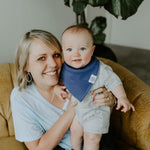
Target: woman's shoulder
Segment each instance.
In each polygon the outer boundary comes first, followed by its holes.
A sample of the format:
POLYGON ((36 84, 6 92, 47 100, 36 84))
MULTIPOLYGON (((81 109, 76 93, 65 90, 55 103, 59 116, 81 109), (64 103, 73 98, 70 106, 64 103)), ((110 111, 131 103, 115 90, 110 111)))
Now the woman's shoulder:
POLYGON ((12 91, 10 96, 12 100, 13 97, 16 97, 17 94, 19 96, 21 92, 19 89, 19 87, 15 86, 17 87, 14 87, 12 91))
POLYGON ((26 97, 30 95, 32 92, 33 94, 34 87, 33 89, 33 85, 29 85, 31 86, 27 86, 26 88, 19 90, 19 87, 15 86, 17 87, 14 87, 11 93, 10 98, 11 102, 14 102, 19 100, 19 102, 22 98, 22 100, 26 97))

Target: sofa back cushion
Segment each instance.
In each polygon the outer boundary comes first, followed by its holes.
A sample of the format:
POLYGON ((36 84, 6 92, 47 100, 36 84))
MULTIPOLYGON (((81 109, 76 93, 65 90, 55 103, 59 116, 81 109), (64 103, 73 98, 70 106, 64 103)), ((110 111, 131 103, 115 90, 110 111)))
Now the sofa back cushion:
POLYGON ((12 90, 13 86, 12 77, 11 69, 11 65, 9 64, 0 64, 0 137, 9 136, 15 135, 14 134, 14 132, 13 123, 11 111, 10 98, 10 94, 12 90))

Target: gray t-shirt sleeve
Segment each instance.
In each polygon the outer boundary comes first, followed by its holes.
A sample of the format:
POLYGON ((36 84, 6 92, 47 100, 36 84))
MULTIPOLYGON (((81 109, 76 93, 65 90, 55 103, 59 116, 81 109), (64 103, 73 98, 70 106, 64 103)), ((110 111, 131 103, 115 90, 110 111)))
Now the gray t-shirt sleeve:
POLYGON ((122 84, 121 80, 120 79, 116 73, 114 73, 111 67, 107 65, 102 62, 100 62, 100 66, 101 80, 103 80, 104 84, 104 85, 107 89, 108 90, 110 91, 118 85, 122 84))

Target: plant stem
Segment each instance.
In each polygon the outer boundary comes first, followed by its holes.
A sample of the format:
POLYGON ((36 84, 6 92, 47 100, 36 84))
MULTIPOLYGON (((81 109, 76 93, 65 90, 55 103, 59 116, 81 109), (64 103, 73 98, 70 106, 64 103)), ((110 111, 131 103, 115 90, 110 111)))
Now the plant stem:
POLYGON ((78 26, 79 22, 79 15, 76 14, 76 23, 78 26))
POLYGON ((88 23, 86 22, 85 11, 83 11, 80 15, 80 24, 81 24, 88 27, 88 23))

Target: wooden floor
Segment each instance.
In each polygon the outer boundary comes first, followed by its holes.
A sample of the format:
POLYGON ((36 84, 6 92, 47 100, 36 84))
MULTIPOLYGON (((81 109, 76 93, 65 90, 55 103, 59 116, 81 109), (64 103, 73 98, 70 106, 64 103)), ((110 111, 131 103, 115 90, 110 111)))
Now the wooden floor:
POLYGON ((119 64, 123 65, 125 67, 131 71, 144 81, 146 83, 150 85, 150 50, 139 49, 137 48, 125 47, 117 45, 109 45, 107 44, 108 47, 112 49, 112 50, 115 54, 117 58, 119 64))

